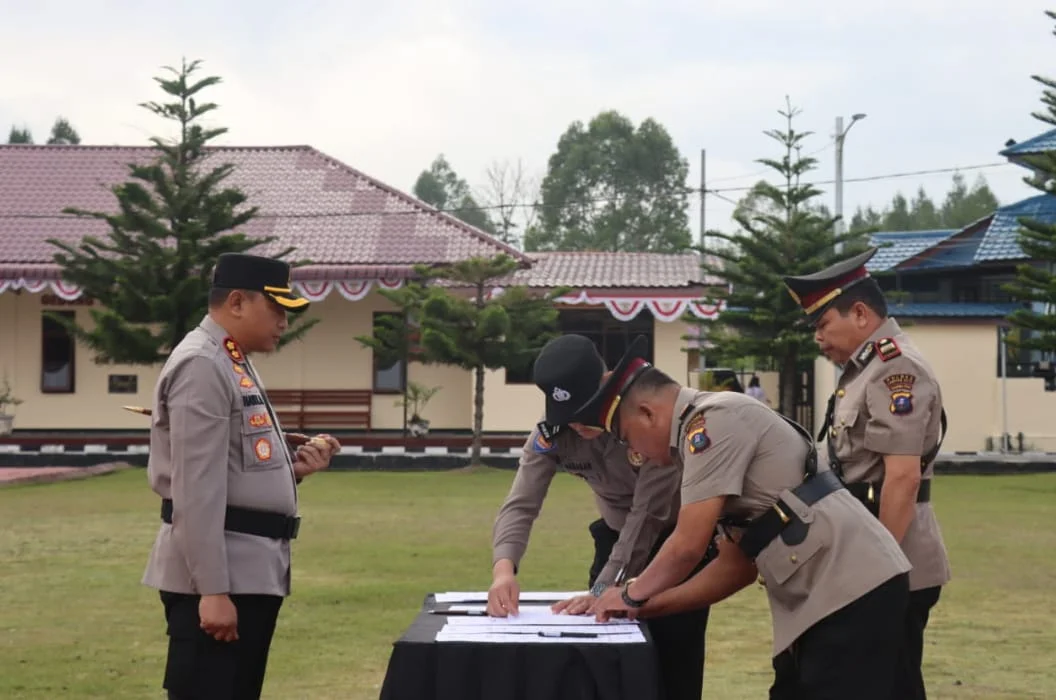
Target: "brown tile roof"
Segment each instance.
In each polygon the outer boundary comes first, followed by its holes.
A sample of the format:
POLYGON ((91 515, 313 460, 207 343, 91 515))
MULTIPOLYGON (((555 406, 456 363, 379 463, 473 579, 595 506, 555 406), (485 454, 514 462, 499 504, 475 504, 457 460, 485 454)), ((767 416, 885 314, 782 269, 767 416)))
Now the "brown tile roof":
MULTIPOLYGON (((297 270, 297 279, 348 279, 404 276, 414 263, 447 263, 474 256, 491 256, 504 251, 528 263, 521 253, 482 232, 360 172, 308 146, 281 147, 227 147, 215 149, 209 161, 216 164, 228 162, 237 166, 227 182, 249 194, 249 204, 260 207, 260 215, 242 229, 249 235, 277 235, 282 243, 272 247, 297 246, 294 257, 311 259, 315 264, 297 270)), ((57 277, 58 269, 50 262, 55 248, 46 242, 49 237, 75 242, 85 235, 106 235, 107 224, 90 219, 68 218, 61 211, 66 206, 105 211, 115 210, 116 199, 108 187, 128 179, 127 162, 147 162, 155 152, 149 147, 0 145, 0 278, 48 279, 57 277)))
POLYGON ((723 283, 704 274, 700 266, 700 257, 695 253, 670 254, 635 252, 535 252, 526 254, 536 261, 530 268, 516 271, 503 283, 545 288, 569 286, 584 289, 601 289, 682 288, 723 283))

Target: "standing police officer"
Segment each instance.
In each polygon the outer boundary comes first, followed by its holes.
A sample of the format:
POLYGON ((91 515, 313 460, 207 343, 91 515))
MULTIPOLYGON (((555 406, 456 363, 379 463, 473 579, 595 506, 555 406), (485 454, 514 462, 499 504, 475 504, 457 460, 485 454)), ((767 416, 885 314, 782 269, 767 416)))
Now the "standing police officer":
POLYGON ((169 642, 163 686, 171 700, 252 700, 260 697, 273 632, 283 599, 290 591, 290 543, 298 529, 296 482, 325 467, 341 445, 331 436, 318 436, 291 454, 249 353, 273 351, 287 327, 287 311, 302 312, 309 303, 292 292, 288 263, 246 254, 222 254, 214 271, 207 317, 174 348, 161 371, 154 393, 148 477, 152 488, 161 498, 162 521, 142 581, 161 592, 169 642))
POLYGON ((899 541, 913 568, 910 574, 910 598, 905 625, 905 649, 894 697, 900 700, 924 700, 926 693, 921 670, 924 633, 931 609, 938 601, 941 587, 951 579, 948 555, 930 499, 934 460, 939 451, 946 421, 940 388, 930 364, 893 318, 888 317, 885 297, 865 266, 877 250, 872 249, 810 275, 784 278, 787 288, 815 327, 815 338, 823 354, 843 368, 817 440, 826 439, 830 462, 852 491, 899 541))
MULTIPOLYGON (((601 518, 589 526, 596 546, 588 582, 589 594, 554 605, 555 612, 588 613, 602 592, 643 570, 672 530, 679 510, 679 472, 655 466, 599 428, 580 422, 580 411, 595 401, 606 367, 593 342, 584 336, 571 334, 558 337, 543 347, 534 367, 534 380, 546 397, 546 416, 527 440, 511 490, 497 517, 493 532, 493 582, 489 591, 488 613, 502 617, 517 612, 519 588, 515 577, 534 521, 538 517, 550 484, 559 468, 585 480, 593 492, 601 518)), ((666 700, 701 700, 708 607, 701 608, 648 621, 657 652, 661 679, 666 700)))
POLYGON ((772 618, 774 680, 770 700, 889 700, 901 645, 901 624, 908 596, 909 563, 889 532, 851 495, 831 470, 820 470, 810 434, 752 397, 734 392, 704 392, 682 387, 631 349, 602 387, 601 399, 583 419, 596 422, 649 459, 680 473, 682 498, 676 528, 646 570, 619 588, 608 589, 594 607, 600 621, 620 612, 649 617, 716 603, 750 584, 758 573, 768 595, 772 618), (706 548, 717 522, 728 532, 720 539, 718 556, 688 581, 679 585, 706 548))

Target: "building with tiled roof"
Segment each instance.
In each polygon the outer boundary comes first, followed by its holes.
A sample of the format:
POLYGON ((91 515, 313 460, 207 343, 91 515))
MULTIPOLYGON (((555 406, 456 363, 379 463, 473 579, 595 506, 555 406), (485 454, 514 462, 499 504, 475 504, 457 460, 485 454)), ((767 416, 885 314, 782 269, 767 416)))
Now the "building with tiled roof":
MULTIPOLYGON (((957 230, 872 233, 872 243, 880 248, 868 267, 886 293, 889 313, 900 322, 924 352, 939 379, 951 428, 943 448, 961 451, 985 450, 1001 444, 1001 433, 1006 430, 1016 445, 1021 437, 1028 449, 1056 450, 1056 441, 1051 430, 1051 417, 1056 410, 1056 393, 1044 391, 1044 382, 1033 375, 1041 356, 1038 352, 1018 349, 1014 342, 1020 332, 1007 321, 1011 312, 1031 305, 1015 299, 1007 289, 1020 265, 1032 264, 1018 243, 1023 219, 1056 226, 1056 196, 1040 193, 997 208, 994 212, 957 230)), ((1020 143, 1008 143, 1000 155, 1030 171, 1032 157, 1056 151, 1056 128, 1020 143)), ((832 373, 824 361, 816 365, 815 406, 820 410, 832 389, 832 373)))
MULTIPOLYGON (((465 430, 471 425, 472 378, 462 369, 441 366, 377 367, 371 352, 354 339, 371 333, 375 316, 392 308, 378 290, 397 288, 411 275, 416 264, 442 265, 477 256, 512 255, 521 269, 496 285, 515 284, 541 290, 560 287, 572 289, 559 303, 561 329, 583 333, 594 339, 606 360, 613 364, 634 334, 647 335, 654 362, 674 376, 686 378, 686 317, 713 318, 717 309, 700 302, 708 285, 696 254, 592 253, 524 253, 475 228, 309 146, 227 147, 212 149, 204 167, 230 163, 235 167, 225 183, 245 191, 259 215, 239 230, 252 237, 276 236, 276 241, 253 251, 268 254, 292 246, 292 258, 311 262, 293 271, 294 286, 314 303, 309 313, 323 320, 304 340, 260 361, 267 385, 276 391, 340 388, 362 392, 359 418, 341 427, 382 431, 402 428, 404 416, 395 403, 409 382, 443 387, 423 412, 435 428, 465 430)), ((42 315, 44 311, 66 311, 85 321, 92 301, 63 279, 48 238, 73 243, 88 235, 105 237, 109 230, 104 222, 63 213, 66 207, 113 212, 117 202, 111 187, 128 179, 128 163, 147 164, 155 152, 148 147, 0 145, 0 325, 0 386, 5 376, 24 403, 18 409, 18 429, 129 429, 144 426, 141 418, 119 409, 124 404, 149 404, 157 368, 102 366, 90 362, 88 352, 42 315)), ((523 372, 488 372, 485 430, 526 432, 537 422, 542 398, 523 372)))

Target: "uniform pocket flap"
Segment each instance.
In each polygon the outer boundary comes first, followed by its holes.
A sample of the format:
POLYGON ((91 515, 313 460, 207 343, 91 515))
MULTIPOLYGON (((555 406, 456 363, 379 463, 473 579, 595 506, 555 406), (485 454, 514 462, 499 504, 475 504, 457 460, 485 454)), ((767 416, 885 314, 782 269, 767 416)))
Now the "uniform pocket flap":
POLYGON ((764 577, 768 584, 772 583, 779 586, 785 583, 820 551, 822 550, 828 541, 826 524, 822 519, 809 523, 794 523, 798 527, 807 528, 806 536, 798 544, 788 545, 779 534, 757 557, 756 562, 760 575, 764 577))

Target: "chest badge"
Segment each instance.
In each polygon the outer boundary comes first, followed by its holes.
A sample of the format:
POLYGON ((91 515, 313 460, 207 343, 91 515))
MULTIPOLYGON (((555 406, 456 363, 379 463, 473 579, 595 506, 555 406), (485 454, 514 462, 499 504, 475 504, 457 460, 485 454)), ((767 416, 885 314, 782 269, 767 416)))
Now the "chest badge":
POLYGON ((706 431, 706 421, 703 414, 697 414, 690 422, 686 430, 686 442, 688 450, 691 454, 697 454, 705 450, 710 444, 710 438, 706 431))
POLYGON ((635 467, 641 467, 645 462, 644 456, 640 453, 632 449, 628 449, 627 454, 627 458, 631 465, 635 467))
POLYGON ((906 415, 912 413, 913 407, 912 398, 912 389, 916 378, 913 374, 900 373, 890 375, 883 380, 891 393, 891 402, 888 408, 893 415, 906 415))
POLYGON ((256 456, 260 461, 266 461, 271 459, 272 453, 272 446, 270 440, 262 437, 255 442, 254 449, 256 456))

